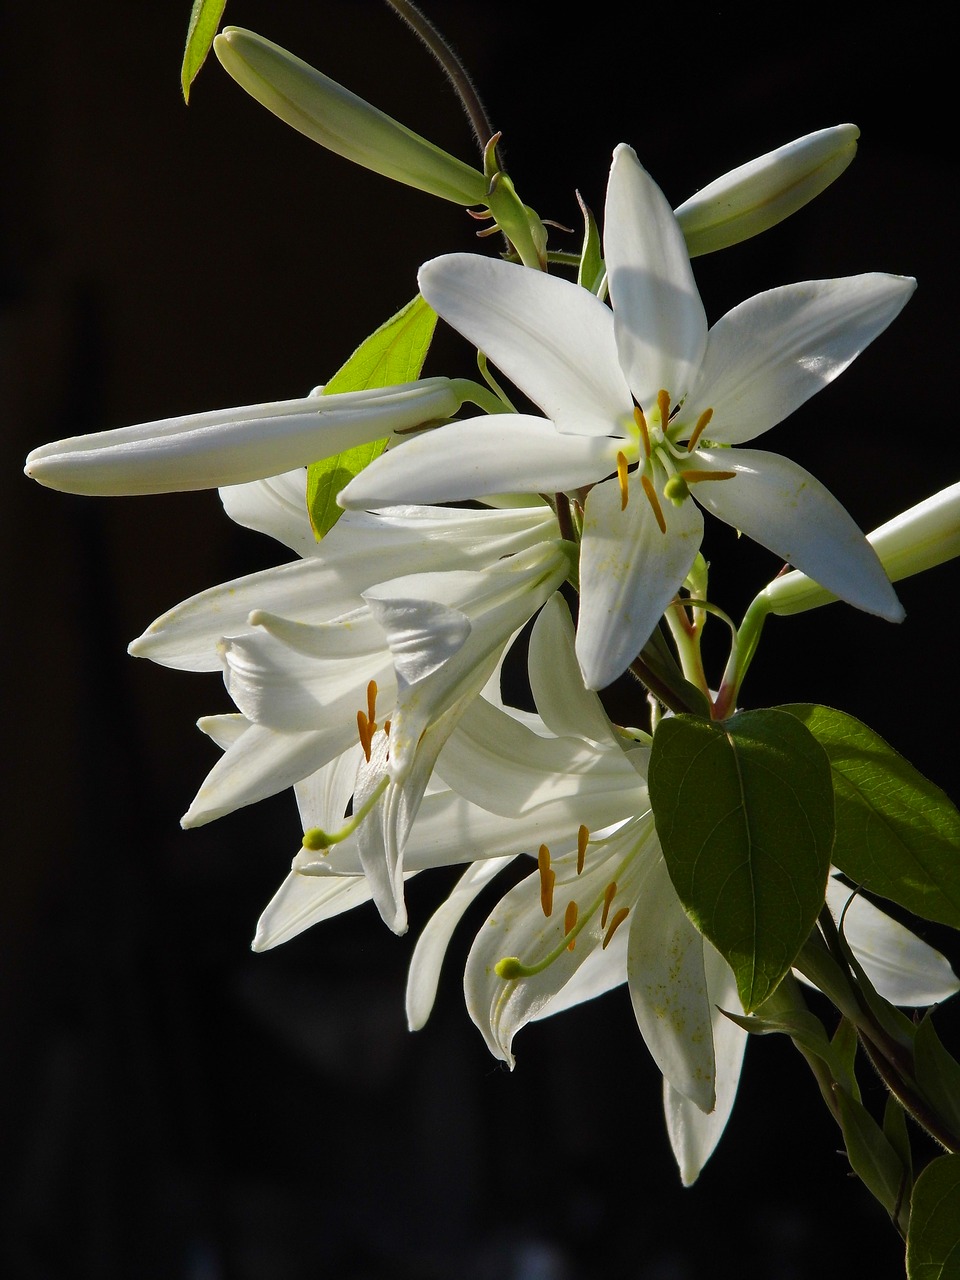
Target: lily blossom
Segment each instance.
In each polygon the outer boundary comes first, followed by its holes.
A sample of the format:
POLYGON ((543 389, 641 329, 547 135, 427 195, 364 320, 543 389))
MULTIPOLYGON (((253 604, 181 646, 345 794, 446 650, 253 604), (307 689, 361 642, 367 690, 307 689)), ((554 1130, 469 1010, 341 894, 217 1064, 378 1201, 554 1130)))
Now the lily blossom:
POLYGON ((627 146, 614 154, 607 195, 604 245, 612 309, 574 283, 500 261, 459 253, 428 262, 420 271, 420 290, 436 311, 491 359, 547 415, 501 414, 455 422, 393 448, 351 481, 338 499, 347 508, 466 499, 500 491, 567 492, 584 501, 580 570, 581 607, 576 649, 587 687, 600 689, 617 677, 640 651, 689 571, 703 538, 703 521, 696 503, 747 534, 848 602, 894 621, 903 611, 875 553, 842 505, 808 471, 777 455, 739 447, 780 422, 839 374, 897 315, 915 288, 913 279, 877 274, 788 285, 757 295, 731 311, 709 330, 680 228, 668 203, 627 146))

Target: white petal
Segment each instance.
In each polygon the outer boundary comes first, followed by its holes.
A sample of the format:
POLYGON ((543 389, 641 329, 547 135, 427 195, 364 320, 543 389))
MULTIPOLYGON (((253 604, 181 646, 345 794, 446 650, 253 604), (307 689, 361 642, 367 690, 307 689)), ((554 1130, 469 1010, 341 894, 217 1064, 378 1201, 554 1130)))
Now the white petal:
POLYGON ((620 361, 634 396, 645 408, 654 406, 659 389, 667 389, 675 403, 689 390, 706 346, 707 324, 682 233, 666 198, 642 167, 632 149, 622 144, 616 148, 610 174, 605 208, 604 249, 620 361))
POLYGON ((698 483, 692 490, 702 506, 767 548, 852 605, 895 622, 903 619, 903 609, 878 557, 844 507, 813 475, 786 458, 757 450, 697 451, 697 464, 705 469, 733 470, 738 474, 732 479, 698 483))
POLYGON ((685 1186, 693 1184, 718 1143, 731 1113, 736 1096, 748 1034, 720 1011, 725 1009, 738 1014, 742 1012, 732 971, 708 943, 704 951, 705 972, 714 1009, 713 1032, 716 1061, 716 1107, 707 1115, 664 1080, 664 1107, 669 1139, 685 1186))
POLYGON ((432 420, 451 417, 462 403, 453 383, 439 378, 390 387, 189 415, 54 442, 34 450, 26 460, 25 473, 43 485, 71 493, 99 495, 142 494, 194 490, 243 483, 282 472, 432 420))
POLYGON ((379 507, 403 501, 433 502, 465 500, 500 491, 561 492, 594 482, 616 468, 617 441, 605 435, 560 435, 550 420, 522 414, 508 414, 473 418, 453 423, 409 440, 389 450, 358 474, 338 496, 338 503, 346 508, 379 507))
POLYGON ((465 913, 483 889, 514 858, 507 856, 473 863, 421 931, 409 967, 406 990, 406 1011, 409 1030, 419 1030, 426 1024, 435 1000, 442 964, 453 932, 465 913))
POLYGON ((556 424, 558 431, 596 435, 619 434, 619 420, 632 412, 630 390, 619 366, 610 310, 590 292, 570 282, 514 264, 467 254, 452 254, 426 263, 418 273, 421 293, 440 315, 480 350, 556 424))
MULTIPOLYGON (((628 985, 635 1014, 646 1044, 658 1067, 672 1086, 708 1114, 715 1106, 715 1062, 712 1031, 713 1009, 704 972, 704 939, 685 914, 661 857, 650 860, 632 916, 627 961, 628 985)), ((649 839, 656 843, 656 833, 652 828, 649 839)))
POLYGON ((960 982, 946 958, 864 898, 836 879, 830 878, 827 889, 827 904, 838 919, 842 916, 843 933, 870 980, 882 997, 895 1005, 923 1007, 943 1001, 960 990, 960 982))
POLYGON ((667 532, 662 533, 651 508, 636 478, 631 476, 629 501, 625 510, 620 509, 620 492, 617 480, 607 481, 590 490, 585 506, 580 561, 581 603, 576 649, 586 687, 601 689, 622 673, 641 650, 690 569, 702 540, 702 518, 693 503, 686 501, 678 508, 665 499, 661 504, 667 532))
POLYGON ((364 756, 359 742, 295 785, 294 789, 302 826, 305 831, 317 827, 329 831, 336 831, 343 823, 356 786, 357 773, 364 756))
POLYGON ((756 295, 727 313, 710 331, 706 354, 690 399, 699 412, 709 406, 715 411, 706 431, 710 439, 731 445, 750 440, 777 424, 840 374, 872 340, 892 322, 915 290, 915 280, 877 273, 829 280, 801 282, 756 295))
POLYGON ((575 631, 569 610, 560 594, 548 601, 536 620, 530 637, 528 667, 531 688, 538 711, 546 726, 559 737, 576 735, 606 745, 619 742, 598 696, 584 685, 575 649, 575 631))
POLYGON ((311 527, 306 508, 306 468, 298 469, 265 479, 234 486, 226 486, 220 489, 220 497, 227 515, 239 525, 264 533, 285 545, 301 556, 317 555, 319 545, 311 527))
POLYGON ((364 877, 319 877, 290 872, 261 915, 251 949, 257 952, 265 951, 289 940, 313 925, 370 900, 370 888, 364 877))

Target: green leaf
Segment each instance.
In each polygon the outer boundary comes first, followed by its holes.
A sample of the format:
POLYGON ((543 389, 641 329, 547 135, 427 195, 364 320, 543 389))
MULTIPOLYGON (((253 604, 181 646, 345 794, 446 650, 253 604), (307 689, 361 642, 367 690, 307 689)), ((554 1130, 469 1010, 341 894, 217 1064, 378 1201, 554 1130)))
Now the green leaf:
MULTIPOLYGON (((436 325, 437 315, 421 296, 417 296, 381 326, 360 345, 324 387, 324 394, 351 392, 412 382, 419 378, 436 325)), ((308 468, 307 487, 307 506, 312 527, 318 541, 332 528, 343 513, 336 503, 336 496, 359 472, 383 452, 387 443, 386 438, 341 453, 314 463, 308 468)))
POLYGON ((907 1242, 906 1260, 908 1280, 956 1280, 960 1275, 960 1155, 950 1154, 932 1160, 917 1179, 911 1200, 910 1227, 907 1242))
POLYGON ((759 1007, 783 978, 812 929, 823 903, 833 837, 833 788, 828 758, 810 733, 794 717, 777 710, 743 712, 720 724, 686 715, 662 719, 654 736, 648 779, 651 801, 667 866, 676 891, 691 919, 727 960, 735 974, 741 1001, 748 1012, 759 1007))
POLYGON ((190 89, 211 48, 226 4, 226 0, 194 0, 189 23, 181 70, 181 84, 185 102, 189 101, 190 89))
POLYGON ((835 1091, 838 1107, 838 1115, 848 1157, 853 1170, 892 1217, 898 1218, 904 1206, 909 1175, 895 1149, 875 1120, 863 1106, 838 1087, 835 1091))
POLYGON ((910 1144, 910 1137, 904 1108, 892 1094, 888 1094, 884 1110, 883 1123, 883 1133, 896 1153, 907 1174, 908 1184, 912 1184, 912 1152, 910 1144))
POLYGON ((836 797, 836 839, 833 857, 836 865, 855 883, 908 909, 917 916, 960 928, 960 813, 946 795, 893 750, 881 737, 850 715, 825 707, 805 703, 780 708, 801 720, 827 752, 833 772, 836 797))
POLYGON ((594 293, 598 293, 605 275, 605 268, 602 256, 601 241, 596 221, 591 211, 578 194, 578 199, 584 220, 584 236, 578 273, 578 284, 594 293))
POLYGON ((921 1091, 953 1133, 960 1136, 960 1065, 944 1047, 934 1027, 930 1010, 928 1011, 916 1029, 914 1040, 914 1077, 921 1091))

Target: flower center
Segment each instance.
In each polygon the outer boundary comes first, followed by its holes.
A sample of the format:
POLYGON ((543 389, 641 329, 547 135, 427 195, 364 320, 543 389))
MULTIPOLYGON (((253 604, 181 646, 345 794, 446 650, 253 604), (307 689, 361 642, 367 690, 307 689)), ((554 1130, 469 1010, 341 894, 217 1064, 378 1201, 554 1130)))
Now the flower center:
MULTIPOLYGON (((616 878, 609 881, 598 895, 582 910, 575 897, 569 897, 564 912, 563 935, 558 945, 539 961, 529 964, 523 963, 519 957, 504 957, 495 966, 496 975, 506 981, 533 976, 545 970, 566 951, 574 951, 578 934, 599 914, 599 927, 603 932, 601 948, 606 949, 617 930, 629 914, 630 905, 623 905, 611 912, 618 890, 616 878)), ((538 854, 538 868, 540 883, 540 906, 544 916, 549 918, 553 915, 556 874, 551 865, 551 858, 548 845, 542 844, 538 854)), ((588 829, 583 824, 578 828, 576 873, 579 877, 584 870, 589 839, 588 829)), ((632 852, 618 870, 623 872, 633 856, 632 852)))
MULTIPOLYGON (((636 434, 634 449, 637 464, 635 471, 644 495, 652 510, 661 532, 666 534, 666 522, 660 500, 661 495, 678 508, 689 495, 691 485, 700 482, 735 478, 735 471, 706 469, 690 466, 702 435, 713 416, 713 408, 708 408, 700 414, 692 430, 688 432, 687 424, 679 418, 683 399, 672 405, 670 393, 662 388, 657 394, 655 407, 647 413, 637 404, 633 412, 636 434), (687 438, 684 444, 678 443, 686 434, 687 438)), ((621 510, 626 508, 629 498, 630 463, 626 453, 620 451, 617 456, 617 474, 621 497, 621 510)))

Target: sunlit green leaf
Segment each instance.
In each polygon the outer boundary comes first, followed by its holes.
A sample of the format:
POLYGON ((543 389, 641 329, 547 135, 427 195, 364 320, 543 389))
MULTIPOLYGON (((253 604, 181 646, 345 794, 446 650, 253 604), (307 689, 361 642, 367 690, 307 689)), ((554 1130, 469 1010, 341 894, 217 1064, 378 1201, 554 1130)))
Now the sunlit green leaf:
POLYGON ((813 926, 823 904, 833 838, 833 786, 827 755, 796 718, 777 710, 744 712, 720 724, 686 715, 662 719, 654 737, 649 774, 651 802, 671 879, 689 916, 733 968, 742 1002, 748 1012, 760 1006, 786 974, 813 926))
MULTIPOLYGON (((325 394, 359 391, 414 381, 419 377, 431 342, 437 318, 436 314, 421 296, 417 296, 381 326, 360 345, 324 387, 325 394)), ((388 440, 384 439, 360 446, 314 463, 308 468, 307 489, 307 506, 315 536, 319 541, 332 528, 343 513, 336 503, 336 496, 352 478, 384 451, 388 440)))
POLYGON ((795 704, 781 708, 801 720, 827 752, 833 772, 836 795, 836 838, 833 861, 853 882, 900 905, 924 918, 960 928, 960 813, 946 795, 893 750, 881 737, 850 715, 825 707, 807 704, 795 704))
POLYGON ((906 1260, 908 1280, 956 1280, 960 1275, 960 1155, 950 1154, 935 1159, 925 1168, 917 1179, 911 1200, 910 1226, 907 1242, 906 1260))
POLYGON ((194 0, 189 22, 181 70, 181 82, 184 100, 189 101, 190 88, 210 50, 225 8, 226 0, 194 0))

